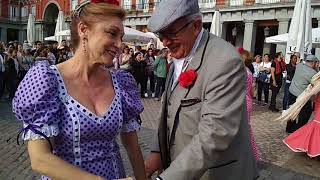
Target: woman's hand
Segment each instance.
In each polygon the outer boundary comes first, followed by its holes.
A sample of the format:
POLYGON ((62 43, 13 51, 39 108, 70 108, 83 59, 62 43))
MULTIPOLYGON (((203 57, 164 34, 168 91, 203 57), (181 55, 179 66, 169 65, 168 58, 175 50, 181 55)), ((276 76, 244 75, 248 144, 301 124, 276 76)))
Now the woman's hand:
POLYGON ((135 132, 130 132, 124 133, 126 132, 121 133, 121 139, 124 146, 127 151, 131 164, 133 168, 135 178, 138 180, 146 180, 146 176, 144 164, 142 155, 138 141, 138 138, 136 132, 134 131, 135 132))
POLYGON ((147 158, 145 162, 145 169, 147 178, 151 178, 151 177, 156 171, 161 170, 162 166, 161 168, 161 158, 160 153, 150 153, 147 158))

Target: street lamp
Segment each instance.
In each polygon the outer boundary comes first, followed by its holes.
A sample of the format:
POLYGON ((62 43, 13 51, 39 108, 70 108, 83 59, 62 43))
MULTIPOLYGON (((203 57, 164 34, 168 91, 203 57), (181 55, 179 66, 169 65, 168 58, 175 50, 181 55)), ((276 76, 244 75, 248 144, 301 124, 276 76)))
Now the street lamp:
POLYGON ((268 27, 264 28, 264 36, 267 37, 268 37, 270 33, 270 29, 271 28, 268 27))

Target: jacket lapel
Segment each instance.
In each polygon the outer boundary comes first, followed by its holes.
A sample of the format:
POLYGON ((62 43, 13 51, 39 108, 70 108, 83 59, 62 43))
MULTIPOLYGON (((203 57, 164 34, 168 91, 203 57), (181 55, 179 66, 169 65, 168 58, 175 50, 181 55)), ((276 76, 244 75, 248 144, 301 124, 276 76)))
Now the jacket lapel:
MULTIPOLYGON (((171 102, 172 104, 173 111, 172 111, 175 118, 174 122, 173 123, 170 127, 171 127, 169 136, 170 137, 170 141, 169 145, 171 145, 171 141, 173 137, 174 139, 174 134, 172 135, 173 132, 175 132, 175 127, 178 122, 177 113, 179 113, 178 111, 180 108, 181 104, 181 100, 186 97, 190 90, 190 88, 186 88, 182 87, 177 83, 176 87, 173 90, 170 95, 168 99, 168 102, 173 98, 171 102)), ((192 69, 196 71, 199 69, 202 63, 202 56, 205 50, 205 47, 207 43, 209 37, 209 33, 205 30, 201 39, 198 47, 196 51, 194 56, 188 66, 186 70, 190 70, 192 69)))

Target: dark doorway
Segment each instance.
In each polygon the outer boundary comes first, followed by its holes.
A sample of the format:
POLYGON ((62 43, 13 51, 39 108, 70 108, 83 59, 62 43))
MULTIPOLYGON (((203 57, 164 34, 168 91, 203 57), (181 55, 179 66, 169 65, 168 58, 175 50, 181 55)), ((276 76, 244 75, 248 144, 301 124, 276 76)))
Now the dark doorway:
POLYGON ((59 10, 56 4, 52 3, 48 5, 45 11, 44 18, 44 37, 53 36, 55 32, 56 21, 58 16, 59 10))
POLYGON ((17 41, 19 38, 19 30, 17 29, 12 29, 8 28, 7 31, 7 40, 8 42, 13 41, 17 41))

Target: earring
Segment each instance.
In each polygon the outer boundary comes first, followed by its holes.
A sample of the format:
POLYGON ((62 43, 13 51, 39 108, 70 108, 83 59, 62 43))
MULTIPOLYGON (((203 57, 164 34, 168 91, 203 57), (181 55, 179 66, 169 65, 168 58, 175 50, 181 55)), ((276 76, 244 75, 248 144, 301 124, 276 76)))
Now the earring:
POLYGON ((86 38, 83 38, 83 51, 86 55, 87 52, 86 47, 86 41, 85 43, 86 38))

